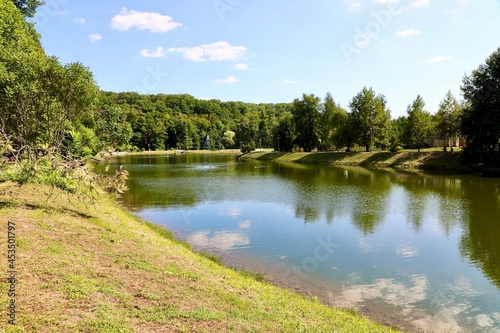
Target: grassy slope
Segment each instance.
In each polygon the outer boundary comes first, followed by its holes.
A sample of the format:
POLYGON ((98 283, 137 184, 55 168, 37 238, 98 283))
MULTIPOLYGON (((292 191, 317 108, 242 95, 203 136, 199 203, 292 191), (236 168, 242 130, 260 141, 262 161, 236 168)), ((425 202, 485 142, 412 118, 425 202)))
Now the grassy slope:
MULTIPOLYGON (((372 323, 352 312, 327 307, 316 301, 256 280, 222 266, 194 252, 183 244, 174 240, 168 232, 136 218, 105 196, 93 205, 86 207, 56 189, 49 198, 50 188, 37 185, 18 186, 9 182, 0 184, 0 206, 2 253, 6 253, 7 235, 7 220, 16 223, 18 284, 17 309, 17 326, 7 325, 4 305, 8 303, 6 279, 2 279, 0 285, 0 303, 2 307, 0 321, 0 332, 391 332, 391 329, 372 323)), ((7 272, 7 257, 2 255, 1 272, 7 272)))
POLYGON ((243 158, 254 159, 269 161, 273 160, 278 161, 312 164, 354 165, 381 167, 390 167, 410 169, 445 170, 449 170, 464 171, 469 169, 460 163, 460 153, 454 152, 402 152, 398 153, 384 152, 369 153, 363 152, 346 153, 342 152, 308 153, 286 153, 264 152, 255 152, 243 156, 243 158))

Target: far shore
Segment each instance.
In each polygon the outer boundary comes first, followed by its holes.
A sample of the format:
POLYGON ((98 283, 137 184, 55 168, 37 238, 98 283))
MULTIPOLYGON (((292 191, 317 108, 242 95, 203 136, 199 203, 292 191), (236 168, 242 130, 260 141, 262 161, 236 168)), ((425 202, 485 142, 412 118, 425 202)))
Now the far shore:
POLYGON ((122 152, 102 152, 98 154, 97 158, 108 158, 118 156, 126 156, 124 155, 133 156, 144 156, 142 155, 149 156, 153 155, 156 156, 170 155, 191 154, 223 154, 234 155, 236 156, 242 153, 240 149, 234 149, 212 150, 184 150, 178 149, 180 150, 163 150, 151 151, 129 152, 126 151, 122 152))
POLYGON ((271 149, 260 149, 248 153, 242 154, 240 149, 224 149, 222 150, 166 150, 156 151, 100 153, 99 157, 104 159, 127 155, 130 156, 158 156, 188 154, 222 154, 238 156, 243 160, 252 160, 286 162, 306 164, 316 164, 346 166, 356 166, 380 168, 389 168, 409 170, 442 171, 460 173, 479 173, 496 176, 500 176, 500 166, 467 165, 462 162, 460 151, 449 152, 438 151, 434 150, 391 152, 382 151, 378 152, 277 152, 271 149))

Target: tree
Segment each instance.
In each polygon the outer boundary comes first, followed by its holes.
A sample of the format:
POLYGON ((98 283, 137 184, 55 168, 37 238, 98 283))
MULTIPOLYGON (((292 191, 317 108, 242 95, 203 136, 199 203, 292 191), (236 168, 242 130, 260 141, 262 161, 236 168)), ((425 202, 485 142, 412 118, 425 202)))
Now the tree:
POLYGON ((20 147, 27 147, 31 150, 43 147, 47 149, 58 149, 67 131, 71 126, 87 116, 93 110, 98 90, 91 72, 81 64, 77 63, 61 66, 56 58, 48 58, 41 54, 19 54, 10 63, 10 76, 0 82, 0 100, 3 110, 1 117, 1 123, 4 130, 11 135, 15 143, 20 147))
POLYGON ((340 128, 344 124, 347 117, 347 112, 338 105, 333 99, 331 93, 327 93, 321 108, 321 111, 319 127, 319 138, 322 151, 323 150, 330 150, 334 148, 338 149, 340 139, 338 135, 340 128))
POLYGON ((44 4, 44 2, 43 1, 35 0, 13 0, 14 5, 16 6, 25 17, 30 17, 31 19, 35 15, 37 7, 44 4))
POLYGON ((355 115, 351 112, 342 117, 342 122, 339 126, 339 130, 337 134, 337 146, 346 146, 346 152, 351 152, 351 147, 359 138, 360 134, 360 130, 357 124, 357 120, 355 115))
POLYGON ((385 150, 390 145, 391 141, 392 129, 391 116, 391 112, 386 106, 386 102, 385 97, 382 96, 377 104, 376 108, 377 108, 376 114, 375 125, 375 134, 373 139, 373 143, 378 149, 385 150))
POLYGON ((420 149, 425 142, 428 137, 431 130, 431 117, 430 113, 424 110, 425 103, 422 97, 419 94, 412 104, 408 105, 407 112, 408 116, 407 121, 407 125, 408 137, 411 143, 415 144, 417 147, 419 153, 420 149))
MULTIPOLYGON (((333 116, 333 119, 331 119, 331 127, 329 135, 329 140, 336 151, 342 148, 346 145, 346 141, 344 137, 346 133, 343 133, 344 129, 347 125, 349 115, 346 110, 340 107, 337 107, 336 111, 333 116)), ((352 144, 355 140, 350 143, 352 144)))
POLYGON ((97 123, 97 127, 96 132, 101 140, 103 145, 107 145, 111 148, 116 149, 126 148, 132 136, 132 129, 130 123, 127 122, 126 115, 120 107, 116 106, 111 106, 104 108, 99 108, 97 111, 99 119, 97 123))
POLYGON ((388 112, 386 109, 386 98, 382 95, 376 95, 373 89, 364 87, 363 90, 353 97, 349 105, 351 109, 351 113, 355 122, 359 128, 359 136, 360 144, 364 146, 367 152, 371 151, 374 143, 377 141, 385 146, 387 146, 384 136, 385 128, 390 125, 390 112, 387 118, 388 112))
POLYGON ((450 150, 453 151, 453 143, 460 130, 462 111, 457 101, 451 92, 452 91, 448 91, 444 99, 440 102, 438 111, 436 114, 436 127, 438 134, 442 137, 443 141, 443 150, 446 151, 447 149, 447 140, 450 144, 450 150))
POLYGON ((476 162, 500 163, 500 47, 486 60, 486 63, 481 65, 468 76, 464 77, 461 89, 466 102, 464 113, 462 119, 462 123, 461 130, 466 140, 465 156, 468 160, 476 162))
POLYGON ((407 117, 401 116, 394 120, 391 120, 391 132, 389 142, 389 150, 392 152, 397 152, 401 150, 404 142, 405 142, 405 133, 407 126, 407 117))
POLYGON ((229 130, 224 132, 222 140, 222 145, 223 143, 224 148, 234 148, 235 144, 235 132, 229 130))
POLYGON ((62 142, 68 130, 92 112, 98 91, 91 72, 80 63, 60 64, 57 58, 46 56, 39 43, 38 36, 26 23, 21 15, 11 3, 3 0, 0 3, 0 12, 2 19, 0 26, 0 81, 0 120, 1 130, 10 136, 15 146, 22 151, 27 151, 29 157, 35 157, 34 152, 41 149, 47 151, 59 149, 62 142))
POLYGON ((309 95, 303 94, 302 99, 295 99, 294 102, 293 119, 296 131, 296 143, 306 151, 309 152, 318 146, 319 140, 318 136, 320 115, 319 110, 320 99, 313 94, 309 95))
POLYGON ((293 115, 289 111, 285 111, 280 117, 278 121, 278 126, 274 130, 274 147, 276 151, 281 151, 290 152, 293 150, 295 138, 295 130, 293 120, 293 115))

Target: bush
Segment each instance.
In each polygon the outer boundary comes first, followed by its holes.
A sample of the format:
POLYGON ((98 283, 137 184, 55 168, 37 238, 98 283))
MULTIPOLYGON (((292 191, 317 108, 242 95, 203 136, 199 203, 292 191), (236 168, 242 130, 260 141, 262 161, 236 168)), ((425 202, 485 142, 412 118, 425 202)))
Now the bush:
POLYGON ((20 162, 7 165, 0 172, 0 182, 5 181, 14 181, 21 185, 29 183, 43 184, 62 189, 62 190, 75 195, 83 202, 93 202, 98 194, 97 190, 99 187, 110 193, 122 193, 128 189, 126 185, 128 178, 128 172, 121 168, 116 171, 114 175, 100 174, 93 172, 88 168, 84 166, 84 160, 72 159, 53 153, 51 153, 35 159, 25 159, 20 162))
POLYGON ((243 154, 244 153, 248 153, 254 150, 255 150, 255 145, 252 141, 251 143, 247 143, 243 145, 241 150, 243 154))
POLYGON ((403 151, 403 149, 401 145, 397 144, 391 144, 389 148, 389 151, 392 152, 399 152, 403 151))

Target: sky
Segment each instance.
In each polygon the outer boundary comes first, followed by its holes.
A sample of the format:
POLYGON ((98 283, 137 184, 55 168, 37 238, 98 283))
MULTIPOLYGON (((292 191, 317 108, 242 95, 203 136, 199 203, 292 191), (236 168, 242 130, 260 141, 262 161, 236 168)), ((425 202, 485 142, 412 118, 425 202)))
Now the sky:
POLYGON ((434 115, 447 91, 451 90, 457 99, 461 99, 460 88, 464 75, 468 75, 500 47, 500 0, 203 0, 85 0, 47 0, 33 19, 47 54, 57 56, 63 63, 80 62, 89 67, 102 90, 119 92, 132 91, 148 94, 189 94, 197 98, 258 103, 273 103, 290 102, 306 93, 324 98, 329 91, 337 103, 348 110, 349 101, 365 86, 386 97, 393 118, 406 114, 407 107, 419 94, 425 99, 427 110, 434 115))

